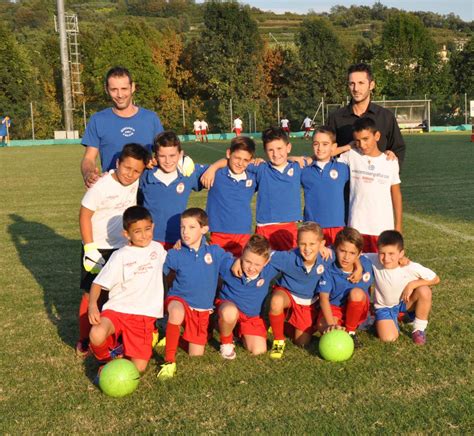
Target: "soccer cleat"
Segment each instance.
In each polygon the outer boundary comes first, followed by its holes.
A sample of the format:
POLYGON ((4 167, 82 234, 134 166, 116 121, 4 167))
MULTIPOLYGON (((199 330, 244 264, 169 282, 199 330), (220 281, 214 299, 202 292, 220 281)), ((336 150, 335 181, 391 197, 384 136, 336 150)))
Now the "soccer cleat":
POLYGON ((119 358, 123 358, 124 352, 123 344, 118 344, 114 349, 110 350, 110 360, 119 359, 119 358))
POLYGON ((415 345, 425 345, 426 343, 426 335, 424 331, 417 330, 412 333, 412 339, 415 345))
POLYGON ((86 358, 90 353, 89 344, 89 340, 87 339, 83 339, 85 340, 81 340, 76 343, 75 352, 77 357, 86 358))
POLYGON ((220 347, 220 353, 223 359, 232 360, 236 358, 235 345, 233 344, 221 344, 220 347))
POLYGON ((283 356, 284 351, 285 347, 285 341, 283 340, 275 340, 274 339, 272 348, 270 354, 270 358, 275 359, 281 359, 283 356))
POLYGON ((176 364, 175 362, 165 362, 162 366, 161 364, 161 369, 157 375, 158 380, 166 380, 171 378, 175 376, 177 371, 176 364))
POLYGON ((151 345, 153 349, 158 343, 159 341, 159 334, 158 330, 157 330, 152 333, 152 341, 151 345))
POLYGON ((349 332, 349 334, 351 337, 354 343, 354 349, 361 348, 363 345, 359 338, 358 337, 355 332, 349 332))

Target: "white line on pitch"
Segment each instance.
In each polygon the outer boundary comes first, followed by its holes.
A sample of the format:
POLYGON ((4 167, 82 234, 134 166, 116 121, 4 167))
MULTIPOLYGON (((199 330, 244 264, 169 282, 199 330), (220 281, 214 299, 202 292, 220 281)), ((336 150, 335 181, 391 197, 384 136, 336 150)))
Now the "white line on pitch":
POLYGON ((460 232, 453 230, 448 227, 416 216, 409 213, 403 213, 403 217, 424 225, 434 228, 442 232, 456 237, 465 241, 474 241, 474 236, 466 235, 460 232))

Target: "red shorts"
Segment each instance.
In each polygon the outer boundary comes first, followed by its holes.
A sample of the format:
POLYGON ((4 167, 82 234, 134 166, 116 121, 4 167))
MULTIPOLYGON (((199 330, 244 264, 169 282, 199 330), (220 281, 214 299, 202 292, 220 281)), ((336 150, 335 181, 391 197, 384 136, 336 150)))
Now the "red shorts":
POLYGON ((290 131, 289 127, 282 127, 282 130, 285 132, 290 133, 290 131))
POLYGON ((207 129, 203 129, 200 131, 201 135, 207 135, 207 129))
POLYGON ((183 298, 175 296, 168 296, 165 300, 165 307, 167 311, 168 304, 172 301, 177 301, 183 304, 185 311, 185 317, 183 323, 184 328, 183 339, 190 343, 201 345, 206 345, 208 338, 208 334, 209 316, 212 311, 210 310, 199 311, 191 308, 183 298))
POLYGON ((366 253, 377 253, 378 251, 377 244, 378 236, 372 235, 368 235, 362 234, 362 236, 364 240, 363 252, 366 253))
POLYGON ((317 328, 315 323, 318 315, 318 311, 317 302, 310 305, 303 305, 296 303, 288 289, 278 286, 273 286, 273 292, 277 291, 277 290, 285 292, 291 301, 291 306, 285 310, 286 321, 296 329, 309 334, 313 334, 317 328))
POLYGON ((234 129, 236 136, 240 136, 242 132, 242 129, 236 128, 234 129))
POLYGON ((166 251, 167 251, 173 248, 175 244, 173 243, 160 241, 156 241, 158 242, 163 246, 166 251))
POLYGON ((311 130, 311 127, 305 127, 305 131, 308 132, 312 131, 311 130))
MULTIPOLYGON (((348 305, 340 306, 331 305, 331 309, 333 316, 338 318, 338 325, 343 326, 345 325, 345 318, 347 306, 348 305)), ((368 316, 370 303, 368 297, 366 300, 367 304, 365 309, 361 315, 361 317, 357 324, 357 326, 365 322, 368 316)), ((321 310, 317 319, 317 324, 319 324, 324 318, 323 312, 321 310)))
POLYGON ((200 135, 202 131, 200 130, 195 130, 194 132, 196 136, 200 135))
POLYGON ((104 317, 110 320, 114 326, 115 332, 115 337, 122 336, 125 357, 142 359, 148 361, 152 355, 152 338, 155 327, 156 318, 142 315, 127 314, 110 310, 106 310, 101 313, 101 317, 104 317))
MULTIPOLYGON (((261 316, 254 316, 252 317, 248 316, 239 310, 239 315, 236 326, 234 330, 235 334, 240 338, 243 336, 251 335, 260 337, 267 338, 267 327, 264 320, 261 316)), ((226 302, 231 302, 226 300, 217 299, 215 303, 217 308, 221 305, 226 302)))
POLYGON ((273 250, 287 251, 297 247, 297 224, 293 221, 288 223, 283 223, 260 226, 256 226, 255 233, 266 237, 269 241, 270 245, 273 250))
POLYGON ((210 244, 215 244, 220 246, 226 251, 232 253, 236 257, 241 257, 242 253, 244 247, 247 243, 250 238, 250 234, 235 234, 215 232, 211 232, 210 239, 210 244))
POLYGON ((326 246, 329 246, 334 244, 335 238, 338 232, 344 228, 345 227, 334 227, 330 228, 324 228, 323 230, 324 238, 326 242, 326 246))

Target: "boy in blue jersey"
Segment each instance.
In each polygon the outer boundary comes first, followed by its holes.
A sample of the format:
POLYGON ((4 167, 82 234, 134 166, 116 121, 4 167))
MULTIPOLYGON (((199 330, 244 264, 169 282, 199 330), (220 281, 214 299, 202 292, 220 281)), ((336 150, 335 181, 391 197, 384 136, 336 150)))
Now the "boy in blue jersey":
POLYGON ((335 132, 327 126, 321 126, 314 131, 313 142, 314 159, 311 165, 303 169, 301 180, 304 192, 305 205, 304 210, 304 220, 316 222, 322 227, 326 245, 332 245, 336 235, 345 225, 345 210, 344 191, 349 179, 349 167, 332 157, 336 153, 335 132))
POLYGON ((317 290, 319 297, 321 310, 318 319, 317 326, 319 331, 323 333, 339 326, 344 326, 347 332, 352 336, 355 346, 361 346, 356 335, 356 328, 366 320, 369 312, 369 288, 373 282, 372 263, 365 256, 360 256, 364 243, 363 236, 355 229, 346 226, 336 235, 334 246, 336 257, 336 261, 326 269, 318 285, 317 290), (356 269, 359 260, 362 266, 363 272, 361 280, 356 283, 349 282, 348 278, 356 269))
POLYGON ((267 329, 262 314, 264 303, 268 293, 269 285, 278 272, 269 262, 270 258, 270 244, 262 235, 252 235, 245 247, 240 262, 243 277, 236 277, 231 270, 234 260, 230 258, 223 262, 220 275, 223 281, 222 289, 216 302, 221 345, 220 354, 225 359, 234 359, 236 355, 233 340, 233 330, 237 327, 237 335, 242 338, 244 347, 254 355, 265 353, 267 349, 267 329))
POLYGON ((230 146, 226 153, 227 161, 227 166, 218 170, 215 175, 214 182, 208 193, 207 202, 207 211, 211 235, 210 244, 217 244, 237 257, 241 256, 243 248, 250 238, 252 220, 251 201, 256 188, 256 182, 255 175, 246 170, 255 155, 255 143, 251 138, 240 136, 232 139, 230 146))
POLYGON ((181 216, 181 241, 182 245, 180 250, 173 249, 169 251, 164 267, 165 275, 174 270, 175 278, 165 301, 165 307, 168 314, 168 321, 166 333, 165 361, 158 375, 159 379, 163 380, 173 377, 176 373, 176 354, 179 342, 181 325, 184 326, 183 338, 188 344, 188 352, 190 356, 200 356, 204 354, 208 334, 209 316, 213 309, 219 273, 222 263, 232 256, 217 245, 207 245, 205 235, 209 231, 207 214, 200 208, 189 208, 181 216))
POLYGON ((151 213, 155 224, 154 231, 154 239, 162 244, 167 250, 173 247, 180 236, 180 215, 186 209, 191 190, 197 191, 203 188, 198 181, 206 167, 199 165, 195 165, 195 171, 188 177, 183 174, 178 167, 178 163, 182 159, 183 153, 179 137, 173 132, 167 131, 158 135, 154 140, 153 150, 158 166, 152 169, 146 169, 140 180, 140 201, 151 213))

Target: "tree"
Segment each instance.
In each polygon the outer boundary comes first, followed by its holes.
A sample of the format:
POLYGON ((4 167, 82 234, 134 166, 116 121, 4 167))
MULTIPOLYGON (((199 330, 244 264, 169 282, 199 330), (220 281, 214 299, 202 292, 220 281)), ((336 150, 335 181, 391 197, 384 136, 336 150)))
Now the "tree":
POLYGON ((467 93, 472 98, 474 98, 474 79, 473 75, 474 69, 474 38, 471 38, 462 51, 452 53, 450 61, 450 65, 453 76, 453 84, 454 92, 461 94, 467 93))

